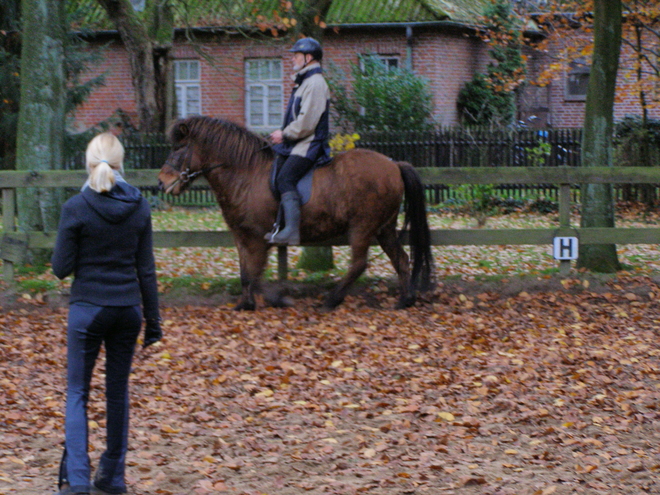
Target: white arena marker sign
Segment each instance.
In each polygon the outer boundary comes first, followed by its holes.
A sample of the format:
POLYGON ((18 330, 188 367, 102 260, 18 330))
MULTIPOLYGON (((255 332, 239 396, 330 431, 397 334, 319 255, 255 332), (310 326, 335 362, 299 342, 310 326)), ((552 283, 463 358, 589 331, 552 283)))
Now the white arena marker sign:
POLYGON ((578 258, 578 237, 554 237, 553 242, 553 255, 556 260, 574 260, 578 258))

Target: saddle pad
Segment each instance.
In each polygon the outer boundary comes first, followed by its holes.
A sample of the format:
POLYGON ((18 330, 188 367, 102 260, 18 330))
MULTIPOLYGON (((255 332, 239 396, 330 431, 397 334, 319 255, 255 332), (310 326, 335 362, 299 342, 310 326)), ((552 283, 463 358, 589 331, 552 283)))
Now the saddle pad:
MULTIPOLYGON (((297 190, 301 198, 301 204, 303 205, 307 203, 311 198, 313 174, 316 169, 326 165, 332 161, 327 159, 323 160, 319 159, 310 170, 303 177, 297 184, 297 190)), ((271 169, 270 182, 270 186, 271 190, 279 202, 280 197, 275 184, 275 180, 277 172, 276 161, 274 161, 271 169)))
POLYGON ((301 204, 306 204, 310 200, 311 196, 312 188, 313 174, 317 167, 313 167, 297 184, 297 189, 299 194, 301 198, 301 204))

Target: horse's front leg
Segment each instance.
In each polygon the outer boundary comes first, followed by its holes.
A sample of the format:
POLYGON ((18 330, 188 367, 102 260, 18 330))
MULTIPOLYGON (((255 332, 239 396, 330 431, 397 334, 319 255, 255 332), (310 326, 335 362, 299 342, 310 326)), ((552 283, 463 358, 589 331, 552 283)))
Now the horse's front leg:
POLYGON ((261 278, 266 264, 268 247, 264 241, 260 239, 249 238, 245 239, 235 236, 239 256, 240 274, 240 278, 242 293, 240 298, 234 310, 252 310, 256 309, 256 296, 261 290, 261 278))

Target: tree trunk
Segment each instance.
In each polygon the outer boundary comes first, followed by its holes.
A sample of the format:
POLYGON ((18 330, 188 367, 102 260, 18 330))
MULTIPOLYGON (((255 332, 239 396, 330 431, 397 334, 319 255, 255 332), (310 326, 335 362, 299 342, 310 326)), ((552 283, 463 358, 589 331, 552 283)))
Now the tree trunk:
POLYGON ((164 132, 168 113, 166 107, 169 72, 169 53, 171 49, 173 36, 173 18, 169 1, 151 3, 148 18, 150 24, 146 25, 138 16, 129 0, 98 0, 116 27, 128 53, 131 66, 131 72, 138 114, 140 132, 164 132))
POLYGON ((170 1, 159 1, 153 3, 150 16, 151 20, 149 27, 150 37, 153 42, 153 52, 156 82, 156 100, 159 118, 158 127, 161 132, 165 131, 172 120, 176 118, 175 98, 174 75, 172 70, 171 53, 174 35, 174 13, 170 1))
POLYGON ((325 246, 311 247, 303 247, 299 260, 296 266, 297 268, 306 270, 312 272, 323 272, 331 270, 334 268, 333 252, 332 246, 325 246))
MULTIPOLYGON (((612 166, 612 158, 613 108, 621 42, 622 22, 622 11, 621 0, 595 0, 594 21, 594 48, 593 59, 587 92, 582 149, 582 166, 612 166)), ((615 227, 614 214, 613 189, 611 185, 585 184, 581 190, 582 208, 581 227, 615 227)), ((581 245, 577 266, 597 272, 611 273, 621 269, 617 256, 615 245, 581 245)))
MULTIPOLYGON (((60 0, 22 0, 22 11, 23 33, 30 33, 23 37, 20 80, 21 85, 20 106, 18 122, 16 170, 55 170, 63 168, 63 146, 65 131, 65 101, 64 46, 66 38, 65 23, 65 3, 60 0)), ((60 211, 62 194, 61 190, 50 188, 24 188, 19 190, 17 197, 18 222, 20 231, 56 231, 60 211)))
POLYGON ((15 120, 18 114, 19 106, 20 81, 12 75, 19 73, 20 48, 20 35, 18 31, 20 27, 20 0, 5 0, 0 3, 0 52, 4 52, 3 60, 0 69, 6 82, 4 86, 0 88, 0 99, 3 103, 0 107, 0 121, 4 122, 3 130, 0 134, 0 170, 15 170, 16 136, 16 129, 15 120))

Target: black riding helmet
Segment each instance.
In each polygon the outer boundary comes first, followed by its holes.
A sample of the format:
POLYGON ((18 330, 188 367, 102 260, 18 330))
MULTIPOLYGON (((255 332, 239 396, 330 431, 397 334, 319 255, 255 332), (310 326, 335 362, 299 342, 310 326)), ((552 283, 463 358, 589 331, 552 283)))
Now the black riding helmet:
POLYGON ((313 38, 309 37, 305 37, 297 40, 289 51, 290 52, 299 52, 305 54, 311 54, 315 60, 321 61, 323 56, 323 51, 321 46, 319 42, 313 38))

